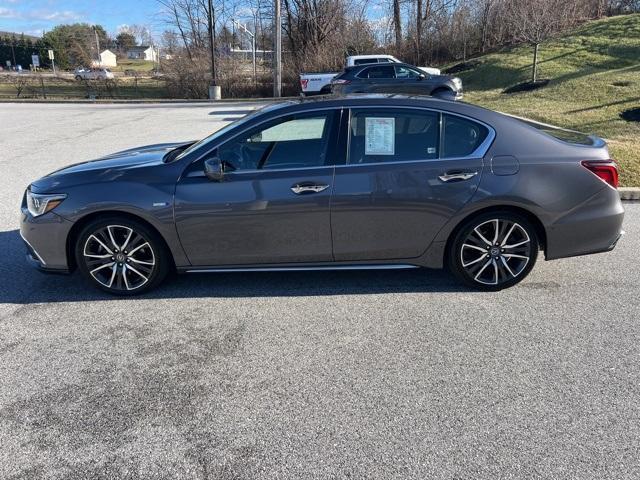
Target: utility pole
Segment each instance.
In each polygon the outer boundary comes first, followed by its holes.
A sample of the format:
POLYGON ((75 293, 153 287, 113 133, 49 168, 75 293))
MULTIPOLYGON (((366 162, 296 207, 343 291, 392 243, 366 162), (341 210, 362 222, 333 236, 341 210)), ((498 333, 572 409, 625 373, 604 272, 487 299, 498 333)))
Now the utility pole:
POLYGON ((211 61, 211 75, 212 77, 209 89, 209 99, 214 100, 220 99, 220 88, 216 82, 215 48, 215 19, 212 0, 208 0, 208 25, 211 61))
POLYGON ((282 72, 281 67, 281 46, 282 42, 281 31, 281 0, 275 0, 274 31, 274 50, 273 54, 274 80, 274 91, 273 93, 274 97, 281 97, 282 78, 281 75, 282 72))
POLYGON ((16 60, 14 47, 15 37, 12 37, 11 44, 11 48, 13 60, 13 65, 15 69, 16 67, 16 60))

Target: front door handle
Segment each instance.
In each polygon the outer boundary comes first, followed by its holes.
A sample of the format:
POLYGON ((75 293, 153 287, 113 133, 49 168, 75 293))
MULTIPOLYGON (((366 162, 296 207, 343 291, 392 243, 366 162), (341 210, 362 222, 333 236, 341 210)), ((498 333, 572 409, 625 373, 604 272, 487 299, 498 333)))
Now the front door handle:
POLYGON ((323 191, 330 186, 326 184, 306 183, 299 183, 294 185, 290 188, 294 193, 299 195, 301 194, 318 193, 323 191))
POLYGON ((467 180, 477 175, 478 171, 474 172, 448 172, 438 177, 442 182, 448 182, 457 180, 462 181, 467 180))

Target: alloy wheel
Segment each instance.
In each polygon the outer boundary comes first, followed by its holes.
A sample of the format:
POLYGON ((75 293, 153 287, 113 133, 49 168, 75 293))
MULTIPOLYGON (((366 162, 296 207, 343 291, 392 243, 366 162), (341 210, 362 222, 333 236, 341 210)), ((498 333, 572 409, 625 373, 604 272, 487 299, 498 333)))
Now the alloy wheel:
POLYGON ((137 290, 149 282, 156 269, 156 256, 150 242, 142 234, 127 226, 119 225, 107 225, 97 229, 88 235, 83 248, 82 255, 88 272, 94 280, 104 287, 118 291, 128 291, 137 290))
POLYGON ((525 228, 517 222, 505 219, 493 218, 477 225, 469 231, 460 248, 460 256, 461 266, 470 279, 481 284, 493 286, 512 281, 521 275, 525 270, 530 261, 532 253, 532 244, 531 239, 525 228))

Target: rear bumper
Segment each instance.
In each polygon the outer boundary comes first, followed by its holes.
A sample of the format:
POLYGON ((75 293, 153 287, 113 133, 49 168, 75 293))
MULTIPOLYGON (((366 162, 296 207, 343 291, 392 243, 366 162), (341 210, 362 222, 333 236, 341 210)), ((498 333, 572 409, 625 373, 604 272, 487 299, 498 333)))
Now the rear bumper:
POLYGON ((604 252, 612 250, 624 233, 622 227, 624 211, 618 192, 610 187, 606 187, 595 195, 546 228, 547 239, 546 256, 547 260, 604 252))

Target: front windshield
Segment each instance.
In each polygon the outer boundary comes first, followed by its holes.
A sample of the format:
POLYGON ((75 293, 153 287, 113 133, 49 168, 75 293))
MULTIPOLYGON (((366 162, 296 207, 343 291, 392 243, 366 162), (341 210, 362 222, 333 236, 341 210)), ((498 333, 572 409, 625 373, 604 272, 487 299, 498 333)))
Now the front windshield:
POLYGON ((195 143, 178 155, 174 160, 178 160, 188 155, 195 150, 208 145, 216 140, 226 133, 233 129, 246 123, 257 116, 272 110, 286 105, 286 102, 273 105, 269 105, 259 108, 247 115, 224 126, 210 135, 195 143))

